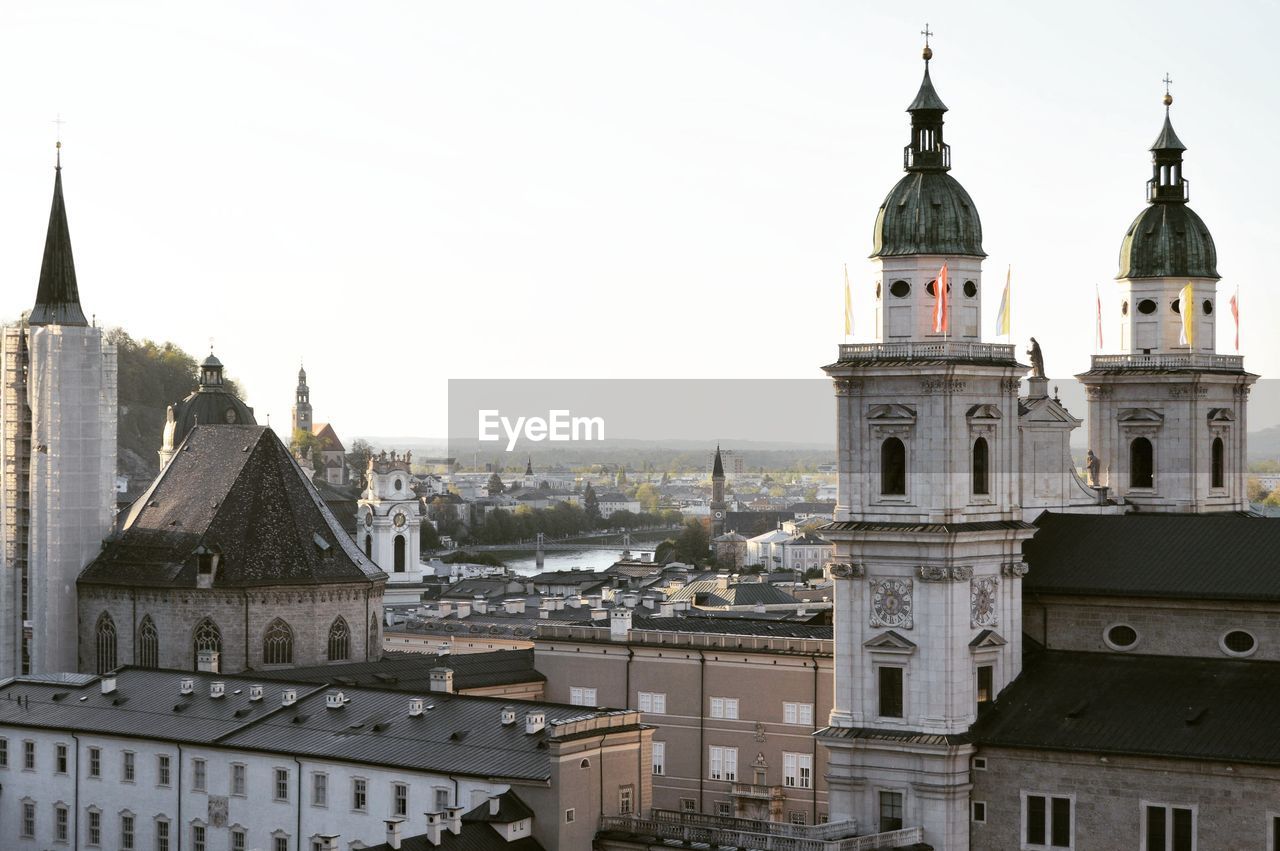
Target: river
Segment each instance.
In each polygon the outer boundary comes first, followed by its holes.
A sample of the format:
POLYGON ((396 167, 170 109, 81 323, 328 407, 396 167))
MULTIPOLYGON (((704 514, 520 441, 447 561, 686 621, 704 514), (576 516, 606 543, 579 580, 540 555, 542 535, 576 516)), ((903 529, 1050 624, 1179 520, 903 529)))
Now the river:
MULTIPOLYGON (((601 571, 606 569, 621 558, 623 550, 618 548, 595 549, 572 551, 553 551, 545 554, 543 570, 547 571, 572 569, 601 571)), ((532 575, 538 572, 535 556, 531 553, 511 553, 509 559, 505 553, 500 556, 515 573, 523 575, 532 575)), ((652 555, 653 550, 631 548, 630 553, 633 558, 639 558, 644 552, 652 555)))

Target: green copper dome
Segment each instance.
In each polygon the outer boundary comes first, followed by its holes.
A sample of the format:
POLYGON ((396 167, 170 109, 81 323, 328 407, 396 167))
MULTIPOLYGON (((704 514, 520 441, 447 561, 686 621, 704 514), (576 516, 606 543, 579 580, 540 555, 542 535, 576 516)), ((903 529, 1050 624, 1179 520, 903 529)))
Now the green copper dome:
POLYGON ((981 222, 977 211, 969 195, 959 182, 944 171, 918 171, 906 174, 890 192, 878 211, 873 235, 874 247, 872 257, 913 255, 963 255, 983 257, 981 222))

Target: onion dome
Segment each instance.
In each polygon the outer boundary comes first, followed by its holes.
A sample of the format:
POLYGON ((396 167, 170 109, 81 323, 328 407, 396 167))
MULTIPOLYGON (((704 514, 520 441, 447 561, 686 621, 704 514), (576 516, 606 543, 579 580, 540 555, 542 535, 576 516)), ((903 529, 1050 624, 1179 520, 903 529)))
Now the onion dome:
POLYGON ((1169 112, 1172 96, 1165 95, 1166 114, 1162 129, 1151 149, 1153 156, 1153 176, 1147 183, 1148 206, 1133 220, 1122 242, 1117 278, 1220 278, 1216 268, 1216 248, 1210 232, 1201 219, 1188 205, 1189 185, 1183 175, 1182 158, 1186 148, 1172 128, 1169 112))
POLYGON ((943 139, 943 115, 947 110, 933 86, 929 71, 930 49, 926 49, 924 75, 919 91, 907 110, 911 116, 911 141, 904 149, 904 168, 907 173, 890 192, 878 211, 874 229, 872 257, 915 255, 962 255, 983 257, 981 225, 977 210, 965 189, 950 174, 950 149, 943 139))
POLYGON ((198 425, 232 424, 237 425, 256 425, 253 410, 235 395, 225 383, 222 362, 211 353, 200 365, 200 377, 197 389, 175 405, 170 406, 164 431, 161 452, 163 464, 189 433, 198 425))

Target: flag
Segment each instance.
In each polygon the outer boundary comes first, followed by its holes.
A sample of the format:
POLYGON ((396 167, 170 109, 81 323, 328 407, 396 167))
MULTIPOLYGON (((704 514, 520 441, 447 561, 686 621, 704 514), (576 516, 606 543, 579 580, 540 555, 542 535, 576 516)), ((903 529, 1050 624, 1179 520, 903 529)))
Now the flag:
POLYGON ((1235 350, 1239 352, 1239 323, 1238 300, 1238 285, 1236 291, 1232 296, 1230 300, 1230 305, 1231 311, 1235 324, 1235 350))
POLYGON ((1095 283, 1096 313, 1097 313, 1096 326, 1096 347, 1099 352, 1104 348, 1103 338, 1102 309, 1098 287, 1095 283))
POLYGON ((949 316, 947 267, 944 261, 934 285, 934 304, 932 316, 933 332, 946 334, 949 327, 949 316))
POLYGON ((853 323, 853 319, 850 286, 847 269, 847 263, 844 267, 844 333, 846 337, 852 333, 853 323))
POLYGON ((1181 318, 1181 328, 1179 344, 1194 347, 1194 328, 1195 312, 1193 284, 1189 281, 1186 286, 1181 290, 1179 298, 1179 306, 1181 318))
POLYGON ((1006 284, 1002 296, 997 317, 996 334, 1007 336, 1010 334, 1011 292, 1011 264, 1007 270, 1006 284))

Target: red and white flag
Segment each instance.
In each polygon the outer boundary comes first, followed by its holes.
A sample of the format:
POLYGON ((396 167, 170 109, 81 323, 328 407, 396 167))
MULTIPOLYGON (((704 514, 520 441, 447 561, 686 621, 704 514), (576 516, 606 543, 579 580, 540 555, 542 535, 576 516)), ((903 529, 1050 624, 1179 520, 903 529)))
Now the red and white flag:
POLYGON ((1235 350, 1239 352, 1239 322, 1238 299, 1238 286, 1236 291, 1232 296, 1230 300, 1230 305, 1231 311, 1235 324, 1235 350))
POLYGON ((1100 295, 1097 285, 1095 285, 1096 311, 1097 315, 1096 322, 1096 348, 1100 353, 1104 346, 1103 339, 1102 310, 1100 295))
POLYGON ((932 316, 933 332, 946 334, 949 328, 948 272, 945 261, 934 283, 934 304, 932 316))

